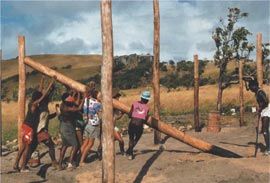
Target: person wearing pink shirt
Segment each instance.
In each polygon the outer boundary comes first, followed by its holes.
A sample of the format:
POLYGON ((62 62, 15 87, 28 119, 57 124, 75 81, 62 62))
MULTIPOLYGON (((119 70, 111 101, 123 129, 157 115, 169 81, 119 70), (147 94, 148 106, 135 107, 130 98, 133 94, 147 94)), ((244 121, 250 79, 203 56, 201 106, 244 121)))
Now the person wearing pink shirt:
POLYGON ((130 160, 134 159, 133 150, 136 145, 141 137, 143 132, 143 124, 148 120, 149 114, 149 108, 147 105, 147 104, 150 99, 150 92, 148 91, 144 91, 141 95, 141 100, 133 103, 129 113, 129 117, 131 118, 128 129, 129 139, 129 147, 126 152, 126 154, 130 160))

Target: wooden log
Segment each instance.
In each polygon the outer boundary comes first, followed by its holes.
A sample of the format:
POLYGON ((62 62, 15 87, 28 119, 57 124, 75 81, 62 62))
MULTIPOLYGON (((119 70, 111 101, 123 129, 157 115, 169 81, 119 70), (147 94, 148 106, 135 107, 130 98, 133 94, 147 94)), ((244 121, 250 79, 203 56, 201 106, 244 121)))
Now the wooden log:
POLYGON ((18 141, 18 147, 21 148, 22 141, 21 134, 21 127, 25 119, 25 113, 26 95, 26 70, 24 62, 25 54, 25 37, 23 36, 19 36, 18 39, 18 68, 19 78, 18 97, 18 125, 18 135, 17 133, 18 141))
POLYGON ((201 130, 200 131, 199 114, 199 64, 198 55, 194 55, 194 124, 195 132, 200 132, 201 130))
POLYGON ((50 77, 54 78, 65 85, 66 85, 75 90, 83 92, 84 91, 86 91, 87 87, 87 86, 82 84, 78 82, 73 82, 75 81, 66 76, 62 74, 39 63, 34 61, 34 60, 29 57, 25 57, 24 61, 25 63, 26 64, 36 70, 50 77))
POLYGON ((112 17, 111 0, 101 0, 101 16, 102 38, 102 56, 101 79, 102 104, 102 150, 103 148, 102 155, 102 183, 115 183, 115 158, 114 135, 113 113, 112 94, 112 79, 113 57, 113 40, 112 17))
POLYGON ((263 84, 263 70, 262 53, 262 33, 258 33, 257 35, 256 46, 256 55, 257 71, 257 80, 260 88, 262 88, 263 84))
MULTIPOLYGON (((154 21, 154 40, 153 49, 154 53, 153 68, 153 83, 154 103, 154 116, 156 119, 160 119, 160 81, 159 83, 160 77, 159 70, 160 50, 160 22, 159 5, 159 1, 157 0, 153 0, 154 21)), ((154 130, 154 144, 159 144, 161 139, 161 134, 158 130, 154 130)))
MULTIPOLYGON (((241 156, 232 152, 214 145, 212 145, 207 142, 191 136, 185 133, 180 131, 165 123, 160 120, 156 120, 155 118, 150 118, 148 122, 145 124, 157 130, 184 143, 202 151, 225 157, 230 157, 237 158, 241 157, 241 156)), ((32 68, 35 69, 48 76, 53 77, 55 76, 55 79, 63 84, 71 87, 72 86, 78 86, 78 87, 74 89, 81 92, 85 92, 87 87, 84 85, 78 82, 71 79, 67 80, 68 79, 62 79, 63 75, 45 66, 42 66, 43 69, 39 69, 41 64, 34 64, 29 59, 25 59, 27 66, 30 62, 32 68)), ((118 109, 126 113, 128 113, 130 109, 130 107, 129 107, 117 100, 113 100, 113 107, 118 109)))
POLYGON ((240 116, 239 123, 240 127, 243 126, 244 120, 244 90, 243 75, 243 60, 240 60, 239 63, 239 94, 240 110, 240 116))

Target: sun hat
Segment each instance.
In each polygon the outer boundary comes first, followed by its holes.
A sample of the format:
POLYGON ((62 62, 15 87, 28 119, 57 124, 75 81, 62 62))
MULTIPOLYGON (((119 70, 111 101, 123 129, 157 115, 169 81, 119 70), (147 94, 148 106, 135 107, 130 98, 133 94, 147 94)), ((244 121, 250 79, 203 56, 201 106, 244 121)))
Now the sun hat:
POLYGON ((151 96, 151 95, 150 91, 143 91, 141 95, 141 98, 146 100, 150 100, 151 96))

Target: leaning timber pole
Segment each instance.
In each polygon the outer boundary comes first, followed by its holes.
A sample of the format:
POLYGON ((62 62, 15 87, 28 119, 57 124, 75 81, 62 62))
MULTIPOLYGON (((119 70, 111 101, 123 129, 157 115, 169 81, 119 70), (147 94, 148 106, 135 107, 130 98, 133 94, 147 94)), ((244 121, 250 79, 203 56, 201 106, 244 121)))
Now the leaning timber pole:
POLYGON ((240 108, 240 120, 239 118, 240 127, 243 126, 244 120, 244 91, 243 76, 243 62, 242 58, 239 62, 239 92, 240 108))
POLYGON ((115 160, 114 139, 114 135, 113 114, 112 91, 112 78, 113 56, 113 48, 112 17, 111 0, 101 0, 101 16, 102 38, 102 56, 101 79, 102 106, 103 110, 102 111, 102 150, 103 148, 102 155, 102 183, 115 183, 115 160))
POLYGON ((194 122, 195 132, 199 132, 200 131, 199 116, 199 64, 198 55, 194 55, 194 122))
MULTIPOLYGON (((230 157, 237 158, 241 157, 241 156, 232 152, 217 146, 209 144, 208 142, 199 139, 191 136, 185 133, 180 131, 173 127, 163 122, 152 117, 150 117, 146 124, 147 125, 157 130, 184 143, 202 151, 224 157, 230 157)), ((80 92, 85 92, 87 88, 88 87, 84 85, 65 76, 47 67, 35 62, 31 59, 31 58, 27 57, 25 59, 25 63, 34 69, 50 77, 54 77, 55 79, 61 83, 70 87, 80 92)), ((130 109, 130 107, 124 104, 117 100, 113 100, 113 107, 118 109, 126 113, 128 113, 130 109)))
POLYGON ((26 73, 24 61, 25 53, 25 37, 23 36, 19 36, 18 39, 18 68, 19 78, 18 97, 18 147, 21 148, 22 139, 21 138, 21 128, 23 121, 24 123, 25 116, 25 112, 26 94, 26 73))
POLYGON ((259 84, 259 87, 262 88, 263 84, 263 70, 262 53, 262 33, 258 33, 257 35, 256 48, 256 54, 257 70, 257 80, 259 84))
MULTIPOLYGON (((160 80, 159 70, 160 50, 160 22, 159 5, 159 1, 157 0, 153 0, 154 20, 154 45, 153 51, 154 51, 153 70, 153 83, 154 103, 154 116, 156 119, 160 119, 160 85, 159 78, 160 80)), ((155 130, 154 131, 154 144, 159 144, 160 142, 161 134, 159 131, 155 130)))

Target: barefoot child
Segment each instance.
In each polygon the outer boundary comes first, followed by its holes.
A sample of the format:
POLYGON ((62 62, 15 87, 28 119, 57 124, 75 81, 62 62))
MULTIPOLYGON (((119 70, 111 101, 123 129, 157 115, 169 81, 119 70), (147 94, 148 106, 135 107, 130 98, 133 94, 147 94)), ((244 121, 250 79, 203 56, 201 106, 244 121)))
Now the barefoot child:
POLYGON ((33 140, 34 135, 36 135, 37 125, 38 127, 40 113, 39 104, 43 101, 45 97, 48 93, 53 83, 53 80, 43 95, 40 91, 34 91, 32 95, 31 100, 28 105, 28 110, 23 125, 22 123, 21 132, 22 139, 21 146, 19 149, 15 162, 14 167, 13 165, 14 170, 19 170, 22 172, 27 172, 30 170, 26 169, 27 160, 29 156, 30 150, 30 146, 33 140), (20 169, 19 168, 19 163, 21 159, 22 157, 22 165, 20 169))
POLYGON ((138 142, 142 135, 143 131, 143 124, 148 120, 149 114, 148 116, 149 111, 149 107, 146 105, 150 99, 150 92, 148 91, 144 91, 141 96, 141 100, 133 103, 131 109, 129 113, 129 117, 131 118, 128 129, 129 139, 129 147, 126 153, 128 157, 128 159, 132 160, 134 158, 133 154, 133 150, 135 146, 138 142))
POLYGON ((101 109, 101 104, 99 100, 98 99, 100 95, 99 91, 93 90, 90 93, 90 98, 86 96, 84 103, 84 112, 83 114, 87 124, 86 125, 84 132, 84 139, 85 137, 83 144, 81 148, 81 152, 82 154, 80 162, 80 166, 84 165, 84 162, 88 153, 94 144, 95 139, 99 138, 100 136, 101 109))
MULTIPOLYGON (((246 85, 247 90, 251 90, 255 95, 257 102, 259 106, 258 112, 259 114, 259 118, 261 118, 262 124, 262 128, 261 130, 263 134, 266 146, 266 150, 265 155, 270 155, 270 124, 269 126, 270 120, 270 108, 268 98, 266 94, 263 90, 259 88, 257 80, 249 78, 249 79, 244 78, 245 81, 246 82, 248 82, 248 85, 245 83, 246 85)), ((259 125, 258 123, 257 126, 259 125)))

